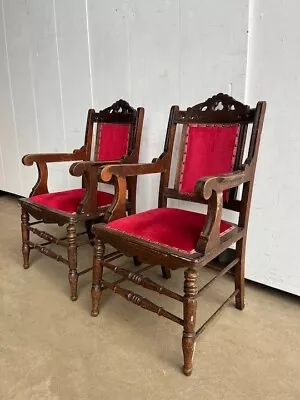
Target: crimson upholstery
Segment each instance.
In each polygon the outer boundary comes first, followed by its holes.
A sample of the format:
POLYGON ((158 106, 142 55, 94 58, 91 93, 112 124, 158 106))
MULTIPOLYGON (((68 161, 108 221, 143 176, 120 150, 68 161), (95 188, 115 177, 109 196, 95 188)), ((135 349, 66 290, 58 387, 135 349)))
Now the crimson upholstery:
POLYGON ((197 125, 189 125, 187 130, 183 161, 181 169, 179 191, 182 193, 190 194, 194 193, 195 185, 199 179, 206 176, 222 174, 232 172, 235 159, 235 155, 239 132, 239 125, 231 125, 227 126, 215 125, 211 126, 197 125))
MULTIPOLYGON (((196 251, 197 242, 206 220, 206 215, 174 208, 157 208, 116 220, 107 224, 105 229, 114 230, 139 238, 162 245, 174 248, 181 251, 191 253, 196 251)), ((225 221, 221 221, 220 230, 221 236, 234 228, 231 224, 225 221)))
POLYGON ((122 124, 100 123, 98 126, 98 134, 99 136, 97 154, 97 161, 101 161, 120 160, 123 156, 127 155, 128 149, 130 130, 131 125, 127 124, 122 124))
MULTIPOLYGON (((31 197, 29 200, 33 202, 49 208, 68 213, 72 214, 76 213, 78 207, 85 194, 86 190, 87 189, 82 188, 76 189, 58 192, 38 195, 31 197)), ((97 194, 97 202, 99 207, 111 204, 113 200, 113 195, 109 193, 98 191, 97 194)))

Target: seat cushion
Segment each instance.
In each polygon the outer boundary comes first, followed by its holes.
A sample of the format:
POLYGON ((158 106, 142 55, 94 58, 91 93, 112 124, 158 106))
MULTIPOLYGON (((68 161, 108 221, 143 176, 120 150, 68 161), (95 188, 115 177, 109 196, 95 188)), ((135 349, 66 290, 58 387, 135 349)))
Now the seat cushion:
MULTIPOLYGON (((58 210, 66 213, 75 214, 79 205, 85 194, 86 189, 80 188, 81 189, 76 189, 58 192, 43 194, 34 196, 29 199, 31 202, 36 203, 49 208, 58 210)), ((109 193, 98 191, 97 194, 97 202, 99 207, 109 205, 113 202, 113 195, 109 193)))
MULTIPOLYGON (((203 229, 207 215, 173 208, 158 208, 116 220, 107 224, 105 229, 114 230, 125 233, 132 236, 189 253, 196 252, 196 247, 200 234, 203 229)), ((223 235, 233 229, 233 225, 225 221, 221 221, 220 232, 223 235)))

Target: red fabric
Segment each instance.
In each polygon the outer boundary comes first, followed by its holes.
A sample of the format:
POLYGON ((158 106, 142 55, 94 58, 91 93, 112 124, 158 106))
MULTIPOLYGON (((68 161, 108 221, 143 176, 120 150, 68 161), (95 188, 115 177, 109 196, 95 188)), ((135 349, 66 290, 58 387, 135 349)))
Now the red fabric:
POLYGON ((232 172, 233 166, 235 159, 235 149, 239 132, 239 125, 223 126, 210 126, 190 125, 188 129, 185 150, 185 154, 182 167, 181 174, 179 191, 182 193, 194 193, 195 185, 200 178, 211 175, 217 175, 232 172))
MULTIPOLYGON (((86 189, 74 189, 70 190, 52 193, 37 195, 30 198, 30 201, 50 208, 58 210, 63 212, 72 214, 76 212, 80 202, 83 198, 85 194, 86 189)), ((109 193, 98 191, 97 194, 97 202, 99 207, 111 204, 113 200, 113 195, 109 193)))
MULTIPOLYGON (((174 208, 158 208, 119 219, 107 224, 106 228, 117 230, 142 239, 170 247, 178 249, 185 252, 195 252, 198 239, 203 228, 206 219, 206 215, 174 208)), ((232 228, 231 224, 225 221, 221 221, 220 233, 223 234, 232 228)))
POLYGON ((99 161, 120 160, 123 156, 127 155, 129 138, 130 128, 130 124, 118 124, 102 123, 98 125, 98 135, 100 135, 99 139, 97 159, 99 161))

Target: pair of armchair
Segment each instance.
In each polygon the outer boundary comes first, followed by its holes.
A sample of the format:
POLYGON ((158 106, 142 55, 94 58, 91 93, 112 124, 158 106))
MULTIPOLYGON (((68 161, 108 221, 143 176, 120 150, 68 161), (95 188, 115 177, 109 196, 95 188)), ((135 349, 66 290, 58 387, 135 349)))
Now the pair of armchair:
MULTIPOLYGON (((94 241, 93 280, 91 293, 92 299, 92 315, 97 317, 103 291, 110 289, 132 303, 166 318, 183 327, 182 345, 184 362, 183 371, 186 376, 192 374, 195 341, 208 324, 231 299, 235 298, 235 306, 240 310, 244 309, 245 265, 245 250, 251 198, 261 133, 266 106, 266 102, 258 102, 256 108, 251 108, 221 93, 204 102, 181 111, 177 105, 171 108, 163 154, 149 164, 138 164, 134 161, 102 164, 88 161, 77 162, 70 169, 75 176, 84 176, 84 184, 89 194, 91 182, 113 182, 115 186, 115 195, 110 206, 101 206, 101 218, 105 215, 105 224, 94 224, 92 230, 94 241), (230 271, 234 273, 234 290, 210 318, 196 330, 196 311, 198 297, 217 280, 230 271), (157 208, 136 214, 132 197, 135 193, 137 175, 160 173, 160 184, 157 208), (120 283, 126 280, 183 303, 183 316, 177 316, 139 294, 121 287, 120 283), (183 293, 177 293, 142 275, 142 271, 161 265, 164 278, 170 278, 172 269, 184 268, 183 293), (200 288, 197 282, 199 271, 235 244, 234 256, 228 264, 219 269, 213 279, 200 288), (167 207, 169 198, 207 204, 207 214, 167 207), (112 261, 122 253, 149 264, 138 270, 133 271, 113 265, 112 261), (170 171, 176 133, 182 135, 175 184, 170 188, 170 171), (228 209, 238 213, 238 224, 222 220, 222 209, 228 209), (111 282, 103 278, 104 267, 121 276, 117 281, 111 282), (105 255, 105 244, 111 244, 117 251, 105 255), (238 194, 238 186, 242 186, 241 195, 238 194)), ((31 200, 22 200, 22 222, 24 265, 28 266, 28 254, 33 245, 28 239, 28 224, 26 207, 31 200)), ((68 224, 68 246, 74 248, 74 221, 68 224)), ((74 276, 74 250, 69 250, 70 276, 74 276)), ((77 219, 83 208, 79 208, 72 218, 77 219)), ((94 213, 88 221, 95 221, 99 215, 94 213)), ((95 196, 90 204, 95 204, 95 196)))

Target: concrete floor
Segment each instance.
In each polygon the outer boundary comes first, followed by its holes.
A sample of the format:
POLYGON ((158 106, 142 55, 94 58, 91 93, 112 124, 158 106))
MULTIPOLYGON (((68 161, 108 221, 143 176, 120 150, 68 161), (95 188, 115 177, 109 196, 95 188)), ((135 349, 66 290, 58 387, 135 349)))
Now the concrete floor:
MULTIPOLYGON (((4 400, 34 400, 155 399, 248 400, 261 399, 280 400, 300 400, 300 308, 298 299, 251 284, 247 286, 245 311, 239 312, 231 303, 198 340, 194 360, 194 373, 189 379, 181 373, 182 356, 181 351, 181 330, 178 325, 143 310, 108 292, 104 293, 101 312, 98 318, 90 318, 90 274, 84 275, 79 282, 80 296, 77 302, 71 302, 68 297, 67 271, 64 265, 33 251, 31 257, 32 265, 29 270, 23 270, 21 261, 19 223, 19 208, 16 199, 2 196, 0 200, 0 271, 1 314, 0 337, 1 356, 0 361, 0 398, 4 400)), ((233 284, 229 278, 224 278, 199 301, 199 324, 231 290, 233 284)), ((80 263, 83 267, 91 264, 92 247, 85 245, 80 252, 80 263)), ((164 282, 167 286, 179 290, 181 286, 181 271, 176 271, 170 281, 164 282)), ((180 304, 162 297, 159 302, 174 312, 181 313, 180 304)), ((149 275, 162 282, 159 268, 150 271, 149 275)), ((212 271, 206 271, 199 279, 204 282, 211 276, 212 271)), ((130 263, 129 259, 122 259, 121 263, 130 263)))

